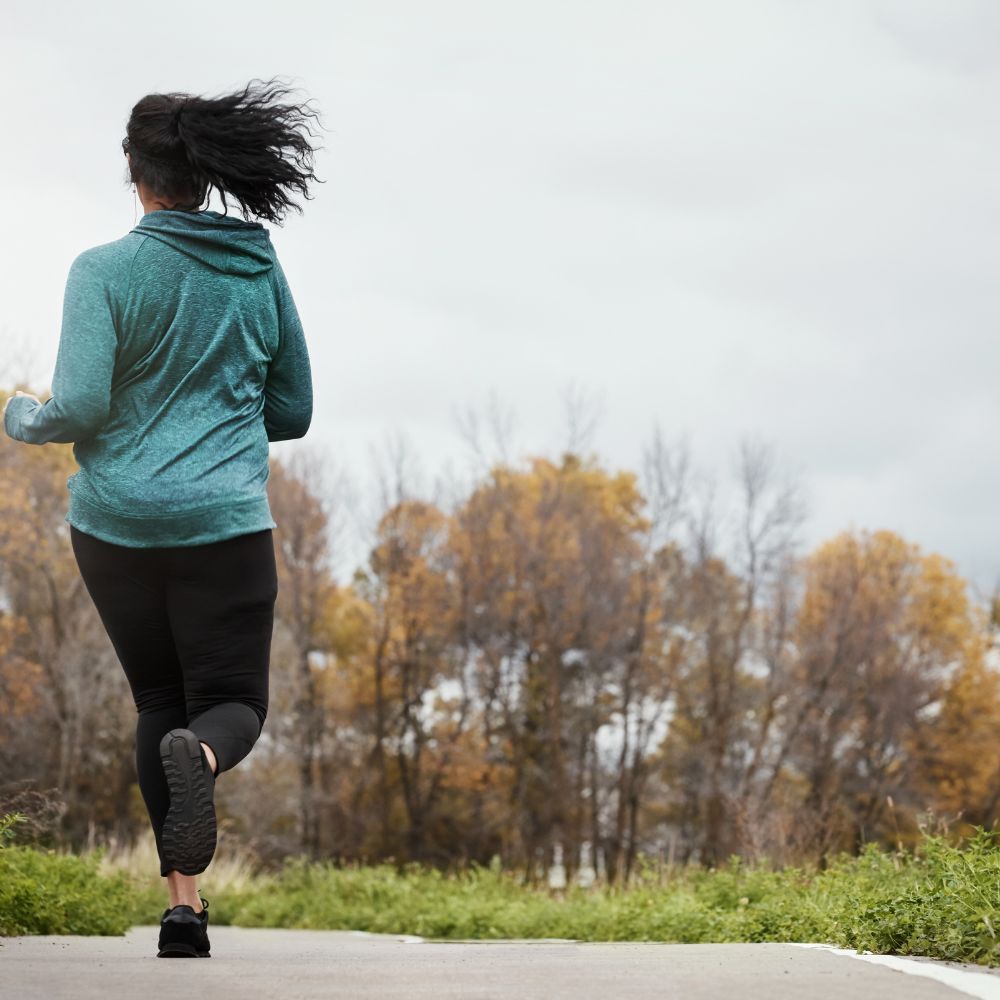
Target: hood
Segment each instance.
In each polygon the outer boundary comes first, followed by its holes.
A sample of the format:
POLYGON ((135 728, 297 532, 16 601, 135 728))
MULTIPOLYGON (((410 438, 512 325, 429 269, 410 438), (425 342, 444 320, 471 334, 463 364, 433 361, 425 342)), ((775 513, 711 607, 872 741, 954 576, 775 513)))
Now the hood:
POLYGON ((158 240, 224 273, 243 275, 254 275, 273 268, 269 231, 259 223, 252 223, 210 210, 195 212, 172 210, 157 210, 144 215, 132 231, 158 240))

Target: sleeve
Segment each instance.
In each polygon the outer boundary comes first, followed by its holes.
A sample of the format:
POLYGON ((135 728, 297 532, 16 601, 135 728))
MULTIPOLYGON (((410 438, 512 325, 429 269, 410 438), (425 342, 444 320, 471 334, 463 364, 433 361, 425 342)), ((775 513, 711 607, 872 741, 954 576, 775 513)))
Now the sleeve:
POLYGON ((264 420, 268 441, 280 441, 304 437, 311 423, 313 398, 310 360, 303 330, 295 304, 281 265, 275 254, 273 278, 279 317, 279 341, 278 348, 269 366, 264 387, 264 420))
POLYGON ((52 396, 43 405, 28 397, 16 397, 11 400, 4 415, 4 429, 10 438, 31 444, 68 443, 88 438, 97 433, 107 420, 110 409, 110 391, 117 350, 115 311, 108 274, 94 255, 84 251, 71 265, 65 289, 60 339, 52 382, 52 396))

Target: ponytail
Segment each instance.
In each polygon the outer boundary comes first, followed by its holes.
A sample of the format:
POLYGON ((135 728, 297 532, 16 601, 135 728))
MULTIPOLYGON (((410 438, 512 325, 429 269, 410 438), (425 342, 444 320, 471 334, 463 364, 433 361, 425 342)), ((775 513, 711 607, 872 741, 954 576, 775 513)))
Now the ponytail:
POLYGON ((302 214, 302 207, 288 196, 295 190, 309 200, 308 182, 324 183, 315 176, 308 118, 320 118, 306 103, 273 103, 292 92, 272 81, 255 88, 253 79, 242 91, 213 98, 176 93, 146 95, 132 108, 122 146, 130 158, 127 183, 141 183, 161 199, 173 202, 176 209, 198 211, 205 205, 213 187, 218 191, 228 214, 229 196, 238 204, 245 218, 254 217, 280 224, 290 207, 302 214))

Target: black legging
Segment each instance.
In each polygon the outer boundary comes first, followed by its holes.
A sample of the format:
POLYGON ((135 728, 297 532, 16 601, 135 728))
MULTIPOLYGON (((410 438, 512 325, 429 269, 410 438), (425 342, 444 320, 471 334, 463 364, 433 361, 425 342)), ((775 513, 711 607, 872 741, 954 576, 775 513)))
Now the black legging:
POLYGON ((135 548, 107 542, 70 527, 72 546, 82 576, 127 677, 137 709, 136 760, 138 779, 154 832, 163 876, 162 827, 169 805, 169 793, 159 754, 160 739, 171 728, 189 728, 215 752, 218 774, 233 767, 249 754, 261 731, 267 712, 269 659, 277 585, 272 529, 237 536, 219 542, 183 547, 135 548))

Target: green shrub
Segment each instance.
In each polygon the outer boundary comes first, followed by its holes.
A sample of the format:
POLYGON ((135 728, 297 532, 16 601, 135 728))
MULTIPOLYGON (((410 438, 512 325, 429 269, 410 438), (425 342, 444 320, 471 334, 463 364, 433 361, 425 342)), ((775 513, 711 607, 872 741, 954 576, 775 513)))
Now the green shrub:
POLYGON ((735 857, 721 870, 683 869, 672 872, 663 886, 644 876, 635 888, 582 890, 572 887, 559 899, 543 889, 524 889, 513 875, 475 866, 456 876, 410 866, 401 874, 389 865, 363 867, 292 862, 260 888, 251 885, 232 906, 232 922, 243 925, 315 928, 344 928, 445 938, 560 937, 581 940, 642 940, 684 942, 819 942, 882 953, 916 954, 987 963, 1000 963, 996 932, 1000 924, 1000 845, 997 834, 980 831, 963 849, 928 836, 917 854, 889 853, 869 844, 858 857, 838 856, 823 871, 747 865, 735 857))
POLYGON ((98 873, 99 855, 84 858, 13 844, 15 828, 24 818, 18 813, 10 813, 0 817, 0 936, 31 934, 124 934, 131 924, 129 905, 131 887, 127 878, 119 874, 108 877, 98 873))
POLYGON ((103 877, 98 874, 95 860, 26 847, 9 846, 0 851, 0 936, 31 934, 124 934, 131 924, 129 904, 130 887, 124 876, 103 877))
MULTIPOLYGON (((998 832, 980 829, 962 850, 937 837, 925 837, 920 859, 907 858, 893 887, 880 886, 874 891, 855 894, 856 916, 847 926, 842 941, 854 949, 885 953, 930 955, 936 958, 994 964, 1000 962, 997 929, 1000 924, 1000 845, 998 832)), ((874 862, 878 853, 873 849, 866 852, 866 860, 874 862)))
MULTIPOLYGON (((1000 834, 980 829, 962 848, 927 835, 916 853, 886 852, 870 844, 857 856, 832 857, 824 870, 747 864, 734 857, 722 869, 673 868, 662 878, 644 867, 630 888, 571 886, 559 897, 542 888, 525 888, 513 873, 474 864, 461 873, 447 873, 410 863, 400 871, 390 864, 337 866, 291 858, 277 874, 255 874, 245 857, 219 858, 199 882, 203 892, 213 900, 213 922, 262 927, 360 930, 444 939, 565 938, 587 941, 742 942, 820 942, 879 953, 916 954, 945 959, 1000 964, 1000 834)), ((156 923, 164 905, 164 882, 154 872, 153 851, 147 848, 80 858, 26 847, 8 846, 16 818, 4 817, 0 826, 0 933, 121 933, 133 922, 156 923)))

